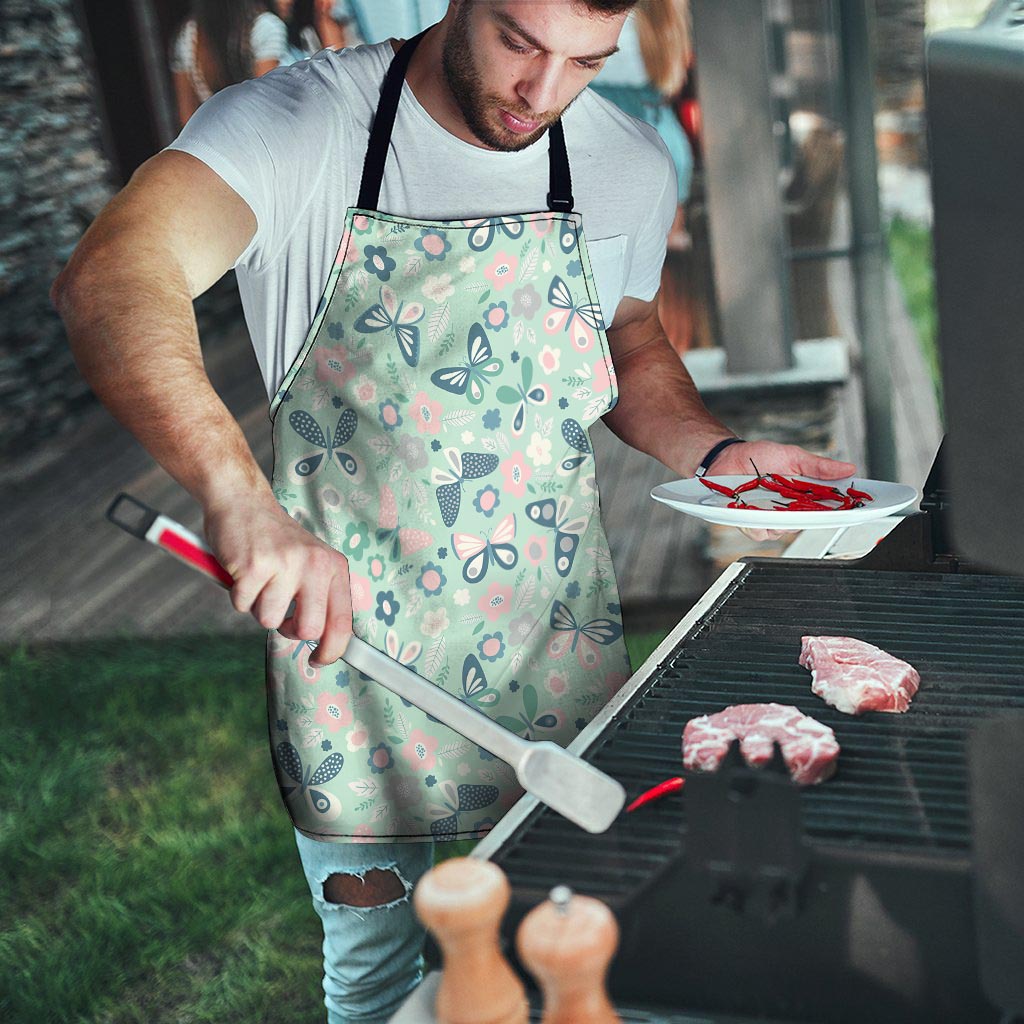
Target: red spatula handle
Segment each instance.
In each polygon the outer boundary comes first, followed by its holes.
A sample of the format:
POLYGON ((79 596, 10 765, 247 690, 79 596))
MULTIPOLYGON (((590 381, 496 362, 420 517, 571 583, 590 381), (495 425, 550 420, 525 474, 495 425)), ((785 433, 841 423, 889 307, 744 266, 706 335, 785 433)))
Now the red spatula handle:
POLYGON ((217 560, 205 541, 175 521, 151 508, 132 496, 122 493, 115 500, 107 511, 107 519, 139 538, 155 544, 185 563, 199 570, 227 589, 235 582, 231 576, 217 560))

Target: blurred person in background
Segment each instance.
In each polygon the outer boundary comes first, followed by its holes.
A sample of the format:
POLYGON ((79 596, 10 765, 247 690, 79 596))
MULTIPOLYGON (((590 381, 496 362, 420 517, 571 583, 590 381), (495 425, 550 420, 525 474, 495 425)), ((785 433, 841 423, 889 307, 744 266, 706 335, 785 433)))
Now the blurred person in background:
POLYGON ((275 0, 274 6, 277 14, 287 25, 288 64, 293 63, 311 56, 325 48, 340 49, 353 44, 354 40, 349 26, 352 20, 346 0, 275 0))
POLYGON ((686 82, 693 55, 689 5, 688 0, 645 0, 635 7, 627 18, 620 36, 618 52, 609 57, 590 87, 628 114, 652 125, 666 145, 676 170, 678 191, 679 211, 673 231, 682 231, 682 207, 689 197, 694 165, 694 157, 691 145, 676 113, 676 102, 686 82))
POLYGON ((264 74, 280 65, 288 63, 288 31, 284 22, 268 8, 266 0, 194 0, 190 14, 175 37, 170 61, 180 124, 184 125, 201 104, 223 88, 264 74))

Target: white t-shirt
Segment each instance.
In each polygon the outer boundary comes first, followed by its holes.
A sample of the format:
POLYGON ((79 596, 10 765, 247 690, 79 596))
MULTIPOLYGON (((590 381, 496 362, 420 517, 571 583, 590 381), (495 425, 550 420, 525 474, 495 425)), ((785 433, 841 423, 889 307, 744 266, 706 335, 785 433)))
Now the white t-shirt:
MULTIPOLYGON (((258 229, 235 266, 244 313, 267 390, 272 397, 301 347, 337 254, 347 209, 357 201, 369 131, 393 49, 386 43, 337 51, 326 50, 310 59, 221 91, 200 107, 171 146, 205 162, 252 208, 258 229)), ((563 116, 576 210, 581 216, 604 318, 610 324, 623 294, 650 301, 657 293, 668 233, 676 210, 676 178, 671 160, 656 131, 586 89, 563 116)), ((455 138, 429 116, 406 83, 398 111, 378 209, 395 215, 422 218, 459 219, 545 210, 549 184, 547 135, 523 151, 508 153, 484 149, 455 138)))
MULTIPOLYGON (((250 47, 253 61, 276 60, 283 63, 289 62, 287 28, 284 22, 270 11, 258 15, 253 23, 250 35, 250 47)), ((195 19, 189 19, 182 27, 175 40, 170 65, 171 72, 183 72, 189 76, 200 102, 206 102, 213 93, 205 80, 198 65, 196 50, 197 36, 197 25, 195 19)))

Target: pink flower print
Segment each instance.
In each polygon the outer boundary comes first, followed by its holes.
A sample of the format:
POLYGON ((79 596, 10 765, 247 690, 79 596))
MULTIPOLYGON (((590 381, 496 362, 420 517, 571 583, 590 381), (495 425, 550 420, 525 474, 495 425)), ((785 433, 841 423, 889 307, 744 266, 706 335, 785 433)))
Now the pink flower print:
POLYGON ((518 258, 501 251, 497 255, 494 261, 484 271, 484 275, 491 281, 494 288, 500 292, 507 284, 514 280, 516 270, 518 266, 518 258))
POLYGON ((510 612, 510 604, 513 594, 513 587, 494 582, 490 585, 486 594, 478 601, 478 607, 491 623, 496 622, 501 616, 510 612))
POLYGON ((454 294, 455 289, 452 283, 452 275, 448 273, 437 275, 431 275, 426 278, 422 288, 422 293, 424 297, 438 304, 444 302, 454 294))
POLYGON ((484 322, 487 327, 494 331, 499 331, 506 327, 509 321, 509 315, 506 302, 502 301, 498 303, 491 303, 488 307, 484 314, 484 322))
POLYGON ((530 219, 530 224, 532 229, 537 236, 542 238, 550 234, 553 228, 555 214, 548 213, 530 219))
POLYGON ((534 432, 529 445, 526 450, 526 454, 533 462, 538 467, 550 464, 552 460, 552 443, 550 439, 544 437, 538 432, 534 432))
POLYGON ((371 226, 370 218, 364 215, 356 215, 353 220, 353 229, 358 234, 365 234, 370 230, 371 226))
POLYGON ((361 824, 354 827, 352 834, 354 843, 370 843, 375 842, 376 837, 372 826, 368 824, 361 824))
POLYGON ((524 554, 528 561, 535 566, 539 565, 547 559, 547 537, 534 535, 529 538, 526 542, 523 549, 524 554))
POLYGON ((365 724, 360 721, 355 721, 350 731, 346 737, 346 742, 349 752, 355 752, 362 749, 367 745, 369 737, 369 732, 365 724))
POLYGON ((550 374, 559 370, 561 351, 546 344, 537 358, 543 373, 550 374))
POLYGON ((351 608, 353 613, 370 611, 373 606, 373 589, 369 579, 361 575, 350 573, 351 608))
POLYGON ((377 391, 375 382, 367 377, 364 376, 359 379, 355 386, 356 397, 362 402, 371 403, 375 400, 377 391))
POLYGON ((594 392, 599 393, 607 390, 612 387, 615 382, 615 372, 613 364, 610 357, 606 357, 593 364, 593 388, 594 392))
POLYGON ((336 258, 335 266, 342 266, 345 264, 358 262, 360 258, 360 251, 358 245, 353 242, 351 232, 347 231, 343 234, 336 258))
POLYGON ((348 693, 336 691, 329 692, 318 695, 317 708, 314 718, 315 724, 326 725, 329 732, 333 733, 351 724, 353 720, 353 714, 348 705, 348 693))
POLYGON ((417 425, 417 429, 420 433, 431 434, 439 433, 442 425, 441 421, 442 407, 439 402, 431 400, 425 391, 419 391, 412 400, 412 415, 417 425))
POLYGON ((566 674, 560 672, 554 671, 548 674, 545 686, 549 693, 556 698, 564 695, 568 690, 568 682, 566 674))
POLYGON ((527 482, 533 474, 532 469, 527 465, 521 452, 517 452, 500 465, 500 470, 505 479, 505 490, 514 497, 519 498, 523 497, 526 492, 527 482))
POLYGON ((398 455, 403 461, 408 469, 412 471, 426 466, 428 462, 424 440, 404 433, 399 438, 396 451, 398 455))
POLYGON ((357 368, 348 350, 342 345, 332 347, 320 346, 316 348, 316 378, 323 382, 339 388, 344 385, 356 375, 357 368))
POLYGON ((435 752, 439 744, 438 738, 429 736, 420 729, 414 729, 402 749, 403 755, 415 771, 429 771, 435 766, 436 760, 435 752))
POLYGON ((376 581, 381 579, 384 574, 386 566, 382 559, 378 556, 374 556, 369 561, 368 566, 371 579, 376 581))

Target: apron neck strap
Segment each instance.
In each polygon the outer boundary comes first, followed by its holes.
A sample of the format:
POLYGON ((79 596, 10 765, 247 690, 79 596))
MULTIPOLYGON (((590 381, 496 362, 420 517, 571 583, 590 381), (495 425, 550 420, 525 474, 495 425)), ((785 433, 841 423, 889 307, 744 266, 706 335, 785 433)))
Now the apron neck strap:
MULTIPOLYGON (((387 155, 407 69, 416 48, 428 30, 407 40, 393 58, 383 82, 381 96, 372 126, 366 153, 357 207, 362 210, 377 211, 387 155)), ((560 119, 549 127, 549 189, 547 200, 549 211, 571 213, 574 203, 569 165, 562 124, 560 119)))

